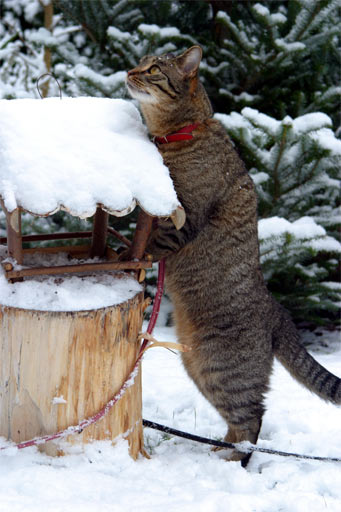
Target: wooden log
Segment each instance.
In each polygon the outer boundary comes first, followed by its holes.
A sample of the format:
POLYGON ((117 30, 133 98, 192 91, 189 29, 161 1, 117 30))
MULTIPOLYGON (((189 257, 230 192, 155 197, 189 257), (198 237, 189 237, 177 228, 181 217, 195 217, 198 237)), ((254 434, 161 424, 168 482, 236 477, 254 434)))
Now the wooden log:
MULTIPOLYGON (((118 391, 132 369, 138 354, 140 345, 137 339, 141 326, 145 304, 142 291, 132 299, 120 305, 90 311, 68 312, 56 312, 36 311, 3 306, 0 310, 0 411, 0 435, 15 442, 25 441, 38 436, 54 433, 74 425, 98 412, 118 391)), ((97 423, 88 427, 82 433, 67 437, 67 441, 73 444, 87 443, 93 440, 113 440, 122 435, 128 439, 131 457, 136 458, 143 449, 141 375, 139 371, 133 384, 103 419, 97 423)), ((57 444, 50 442, 39 447, 50 455, 61 454, 57 444)))

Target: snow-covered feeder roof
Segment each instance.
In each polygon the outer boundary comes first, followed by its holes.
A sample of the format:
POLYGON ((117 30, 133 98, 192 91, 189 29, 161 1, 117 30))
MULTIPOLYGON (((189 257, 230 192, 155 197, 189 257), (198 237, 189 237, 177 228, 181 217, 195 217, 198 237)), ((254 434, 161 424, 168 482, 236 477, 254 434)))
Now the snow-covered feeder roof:
POLYGON ((95 212, 97 204, 113 215, 120 216, 128 214, 138 203, 147 213, 157 216, 170 216, 180 205, 167 169, 157 149, 148 138, 139 113, 132 103, 124 100, 86 97, 76 98, 65 98, 0 100, 0 194, 8 211, 12 211, 19 206, 32 214, 46 216, 62 209, 81 218, 91 217, 95 212))

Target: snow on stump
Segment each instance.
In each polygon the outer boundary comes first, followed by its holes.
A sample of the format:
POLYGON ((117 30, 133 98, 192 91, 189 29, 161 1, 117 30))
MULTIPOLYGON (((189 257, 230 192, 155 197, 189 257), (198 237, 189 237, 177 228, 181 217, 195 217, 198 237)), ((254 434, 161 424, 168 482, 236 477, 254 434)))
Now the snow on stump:
MULTIPOLYGON (((25 441, 38 436, 55 433, 96 414, 118 391, 132 370, 140 348, 138 339, 146 304, 143 291, 144 268, 151 268, 151 261, 145 255, 146 242, 152 226, 153 217, 171 217, 179 229, 184 223, 184 213, 178 201, 169 175, 156 148, 148 139, 138 111, 129 101, 93 98, 58 99, 40 100, 0 100, 0 201, 7 220, 7 237, 0 238, 0 344, 1 357, 0 376, 0 434, 15 442, 25 441), (89 232, 21 235, 21 215, 23 211, 36 216, 48 216, 60 210, 82 218, 94 216, 93 229, 89 232), (137 204, 141 207, 135 233, 131 243, 109 225, 109 215, 120 216, 130 213, 137 204), (37 242, 63 239, 89 239, 88 243, 80 245, 23 248, 23 242, 37 242), (114 236, 130 247, 130 260, 120 261, 116 252, 108 244, 108 236, 114 236)), ((104 419, 67 439, 72 444, 122 436, 128 438, 131 455, 135 458, 143 451, 141 375, 139 371, 130 387, 104 419)), ((40 447, 52 455, 67 451, 68 444, 49 443, 40 447)))

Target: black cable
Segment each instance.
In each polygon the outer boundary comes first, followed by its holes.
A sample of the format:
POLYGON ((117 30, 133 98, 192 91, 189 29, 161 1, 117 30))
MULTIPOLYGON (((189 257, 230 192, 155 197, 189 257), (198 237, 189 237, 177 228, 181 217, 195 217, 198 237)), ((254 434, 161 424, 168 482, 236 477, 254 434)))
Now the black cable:
POLYGON ((201 443, 224 448, 236 449, 241 452, 246 453, 258 452, 276 455, 286 457, 294 457, 300 459, 304 459, 321 461, 332 462, 341 462, 341 458, 313 456, 294 453, 279 451, 260 447, 250 444, 246 447, 240 444, 230 443, 211 439, 181 431, 149 420, 143 419, 143 426, 164 432, 173 435, 201 443))

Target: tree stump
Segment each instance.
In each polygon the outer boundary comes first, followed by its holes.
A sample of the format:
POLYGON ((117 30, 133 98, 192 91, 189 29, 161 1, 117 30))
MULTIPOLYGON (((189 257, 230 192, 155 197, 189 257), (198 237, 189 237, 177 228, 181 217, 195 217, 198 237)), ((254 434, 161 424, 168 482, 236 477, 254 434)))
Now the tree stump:
MULTIPOLYGON (((139 351, 140 343, 136 340, 142 324, 144 305, 144 299, 142 291, 125 303, 96 310, 69 312, 39 311, 2 306, 0 310, 0 435, 15 442, 25 441, 38 436, 54 433, 74 425, 98 412, 116 393, 132 370, 139 351)), ((140 370, 133 384, 103 419, 87 428, 80 434, 68 436, 67 441, 73 444, 106 439, 114 440, 120 435, 128 439, 131 457, 136 458, 143 449, 141 375, 140 370)), ((40 448, 51 455, 61 454, 57 444, 50 442, 40 448)))

